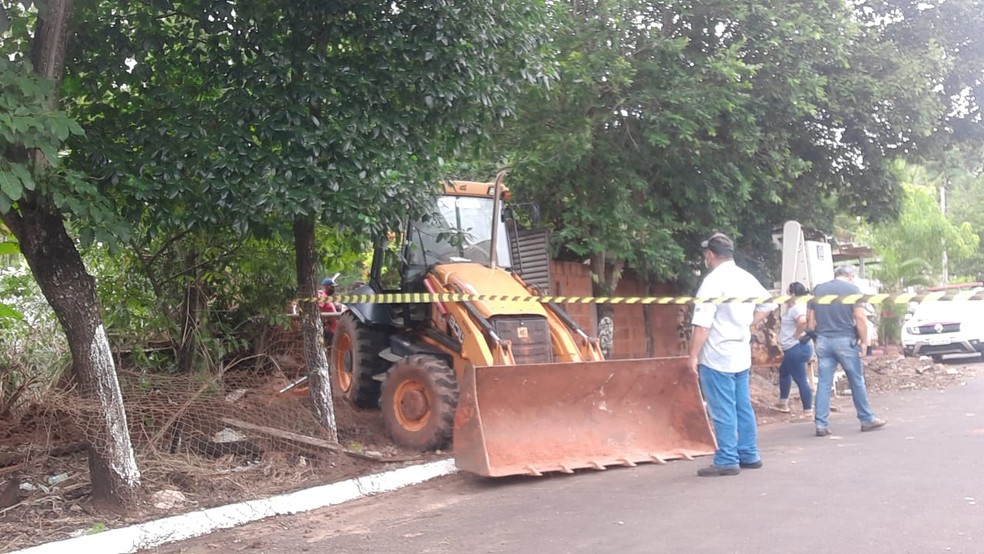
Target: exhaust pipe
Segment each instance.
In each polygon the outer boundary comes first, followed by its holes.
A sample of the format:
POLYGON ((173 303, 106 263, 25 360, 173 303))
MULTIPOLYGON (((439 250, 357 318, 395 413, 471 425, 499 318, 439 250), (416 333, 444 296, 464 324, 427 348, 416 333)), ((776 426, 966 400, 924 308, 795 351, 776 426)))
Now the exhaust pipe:
POLYGON ((506 174, 504 169, 497 174, 494 185, 493 213, 492 218, 490 252, 490 269, 497 269, 497 238, 499 223, 499 211, 501 194, 502 182, 506 174))

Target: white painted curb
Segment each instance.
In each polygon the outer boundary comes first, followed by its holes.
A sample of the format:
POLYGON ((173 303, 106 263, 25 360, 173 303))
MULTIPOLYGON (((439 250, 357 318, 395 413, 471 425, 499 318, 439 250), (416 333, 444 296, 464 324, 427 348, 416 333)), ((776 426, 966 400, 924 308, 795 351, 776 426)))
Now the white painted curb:
POLYGON ((207 534, 213 531, 233 527, 273 516, 294 514, 334 505, 424 482, 437 477, 453 474, 458 471, 453 460, 442 460, 352 479, 264 499, 249 501, 197 511, 131 526, 40 545, 16 551, 9 554, 60 554, 68 552, 97 552, 101 554, 117 554, 129 553, 207 534))

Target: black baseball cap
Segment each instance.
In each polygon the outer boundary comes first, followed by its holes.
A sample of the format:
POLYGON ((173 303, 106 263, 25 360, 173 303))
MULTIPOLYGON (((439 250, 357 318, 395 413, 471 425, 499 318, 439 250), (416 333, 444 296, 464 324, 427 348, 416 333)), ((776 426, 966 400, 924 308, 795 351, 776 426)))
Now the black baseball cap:
POLYGON ((713 234, 701 243, 701 248, 711 250, 714 254, 718 255, 733 254, 734 250, 734 243, 726 234, 718 232, 713 234))

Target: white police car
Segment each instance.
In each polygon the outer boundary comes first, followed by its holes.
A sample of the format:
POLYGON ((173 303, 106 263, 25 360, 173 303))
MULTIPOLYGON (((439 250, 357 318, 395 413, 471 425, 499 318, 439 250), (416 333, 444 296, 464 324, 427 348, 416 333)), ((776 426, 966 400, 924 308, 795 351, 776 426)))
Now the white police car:
POLYGON ((914 313, 906 315, 901 335, 904 356, 929 356, 936 362, 942 361, 945 355, 958 354, 984 354, 984 312, 979 301, 927 301, 916 306, 914 313))

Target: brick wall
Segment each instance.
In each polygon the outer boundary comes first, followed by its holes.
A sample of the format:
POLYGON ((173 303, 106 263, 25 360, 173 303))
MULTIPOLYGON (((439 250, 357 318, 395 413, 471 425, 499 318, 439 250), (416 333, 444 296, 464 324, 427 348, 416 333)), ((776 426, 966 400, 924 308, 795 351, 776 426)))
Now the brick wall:
MULTIPOLYGON (((581 296, 588 297, 593 296, 589 267, 579 262, 567 262, 551 261, 551 294, 561 296, 581 296)), ((560 306, 590 335, 594 337, 597 333, 597 313, 593 304, 564 304, 560 306)))
MULTIPOLYGON (((679 327, 685 311, 680 306, 662 305, 634 305, 624 304, 615 306, 614 315, 614 336, 612 357, 617 359, 649 357, 648 339, 653 341, 652 355, 658 357, 679 355, 683 353, 679 336, 679 327), (645 324, 644 310, 649 310, 652 329, 648 333, 645 324)), ((648 293, 644 284, 633 275, 627 273, 620 281, 615 292, 615 296, 645 297, 650 296, 676 296, 677 292, 674 286, 667 284, 653 285, 648 293)))
MULTIPOLYGON (((651 314, 652 327, 653 355, 657 357, 682 354, 678 332, 684 311, 679 306, 657 305, 614 305, 614 332, 612 358, 621 359, 648 357, 648 337, 645 325, 644 310, 648 309, 651 314)), ((551 266, 552 294, 568 296, 593 296, 589 267, 582 263, 553 261, 551 266)), ((597 335, 597 313, 595 304, 564 304, 563 308, 591 335, 597 335)), ((634 275, 627 273, 620 282, 615 292, 615 296, 647 296, 644 285, 634 275)), ((674 286, 662 284, 651 287, 650 296, 676 296, 674 286)))

